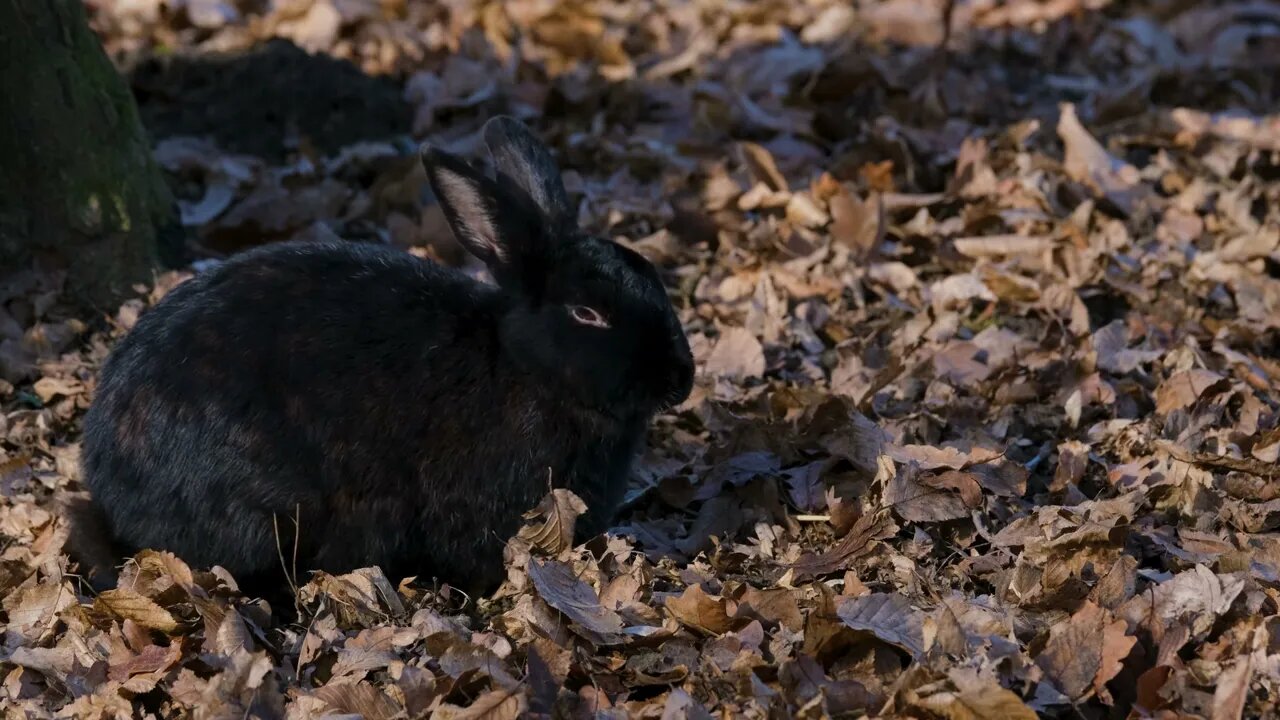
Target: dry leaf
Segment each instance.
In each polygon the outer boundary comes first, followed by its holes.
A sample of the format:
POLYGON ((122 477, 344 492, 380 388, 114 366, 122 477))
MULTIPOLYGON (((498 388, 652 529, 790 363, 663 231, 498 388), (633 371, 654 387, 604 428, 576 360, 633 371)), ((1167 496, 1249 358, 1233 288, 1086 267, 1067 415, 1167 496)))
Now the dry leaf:
POLYGON ((1051 627, 1049 640, 1036 662, 1059 690, 1074 701, 1080 701, 1090 693, 1103 690, 1103 686, 1120 671, 1122 662, 1136 642, 1136 638, 1125 635, 1125 622, 1113 618, 1110 612, 1088 601, 1065 622, 1051 627))
POLYGON ((321 700, 332 709, 340 713, 347 713, 359 716, 367 720, 390 720, 402 716, 403 709, 391 698, 374 686, 367 682, 353 683, 331 683, 316 689, 311 695, 321 700))
POLYGON ((737 382, 762 376, 764 372, 765 364, 763 349, 758 339, 748 330, 738 327, 722 328, 719 336, 703 367, 703 371, 711 376, 737 382))
POLYGON ((891 536, 899 530, 886 512, 871 512, 859 517, 847 534, 834 546, 817 556, 806 554, 791 567, 800 575, 822 576, 845 570, 856 558, 874 551, 873 541, 891 536))
POLYGON ((837 600, 836 613, 844 625, 855 630, 868 632, 883 641, 901 648, 916 658, 924 652, 924 644, 921 613, 912 607, 910 601, 900 594, 888 593, 872 593, 854 598, 842 597, 837 600))
POLYGON ((541 597, 547 604, 563 613, 574 625, 575 631, 597 645, 606 645, 624 643, 627 637, 622 634, 623 621, 618 614, 603 607, 591 587, 575 576, 569 566, 561 562, 533 560, 528 566, 529 577, 541 597))
POLYGON ((904 521, 920 523, 939 522, 968 516, 969 511, 961 496, 946 489, 941 489, 921 482, 915 464, 905 466, 890 476, 885 489, 884 500, 887 506, 892 508, 904 521))
POLYGON ((555 556, 572 547, 574 530, 577 518, 587 510, 586 504, 572 491, 561 488, 556 488, 542 500, 535 509, 525 514, 525 520, 544 519, 540 525, 524 525, 517 535, 548 555, 555 556))
POLYGON ((992 679, 980 677, 975 671, 965 668, 957 668, 948 673, 955 690, 946 689, 921 697, 911 697, 910 704, 950 720, 1037 720, 1038 715, 1014 693, 1004 688, 992 679))
POLYGON ((1193 405, 1206 391, 1219 383, 1223 378, 1217 373, 1201 369, 1191 369, 1171 376, 1158 387, 1156 393, 1156 412, 1166 415, 1172 411, 1193 405))
POLYGON ((1061 107, 1057 131, 1065 147, 1064 165, 1073 178, 1089 186, 1127 213, 1132 213, 1140 196, 1138 189, 1140 181, 1139 170, 1111 156, 1081 124, 1071 103, 1063 103, 1061 107))
POLYGON ((725 598, 707 595, 699 585, 690 585, 681 595, 666 598, 665 607, 671 616, 682 624, 711 635, 720 635, 731 630, 731 623, 727 609, 727 602, 725 598))
POLYGON ((152 600, 131 590, 121 588, 102 592, 95 599, 95 607, 123 620, 130 620, 144 627, 167 633, 173 633, 178 629, 178 623, 171 613, 152 600))

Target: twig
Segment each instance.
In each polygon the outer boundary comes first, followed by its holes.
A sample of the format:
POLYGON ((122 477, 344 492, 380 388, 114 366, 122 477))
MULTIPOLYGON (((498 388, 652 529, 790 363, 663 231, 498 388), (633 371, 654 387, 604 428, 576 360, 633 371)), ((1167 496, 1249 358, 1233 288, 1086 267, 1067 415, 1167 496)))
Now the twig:
POLYGON ((274 512, 272 516, 275 540, 278 556, 283 571, 296 600, 298 589, 294 578, 290 576, 289 567, 284 557, 280 537, 278 526, 278 517, 274 512))
POLYGON ((292 565, 293 586, 295 605, 295 610, 301 613, 301 600, 296 586, 298 549, 300 540, 300 503, 295 503, 295 535, 293 548, 292 565))

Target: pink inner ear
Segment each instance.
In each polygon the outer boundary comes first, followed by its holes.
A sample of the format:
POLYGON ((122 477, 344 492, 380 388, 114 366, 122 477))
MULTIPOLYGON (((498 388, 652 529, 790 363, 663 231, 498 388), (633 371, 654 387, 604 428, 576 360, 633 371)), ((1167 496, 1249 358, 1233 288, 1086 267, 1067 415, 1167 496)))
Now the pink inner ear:
POLYGON ((610 325, 607 319, 600 313, 592 308, 585 306, 571 306, 570 313, 574 320, 585 325, 601 328, 609 328, 610 325))
POLYGON ((445 168, 439 168, 436 172, 441 191, 459 216, 459 220, 475 241, 489 251, 497 261, 502 262, 506 260, 505 248, 497 241, 497 231, 492 217, 484 203, 475 184, 463 177, 445 168))

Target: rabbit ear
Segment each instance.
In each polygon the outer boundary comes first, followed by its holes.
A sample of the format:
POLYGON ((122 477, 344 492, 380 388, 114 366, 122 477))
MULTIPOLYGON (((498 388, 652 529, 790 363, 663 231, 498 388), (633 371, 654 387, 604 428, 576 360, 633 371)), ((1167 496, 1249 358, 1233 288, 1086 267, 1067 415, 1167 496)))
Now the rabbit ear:
POLYGON ((559 170, 548 149, 524 124, 508 116, 499 116, 488 120, 483 129, 484 139, 496 167, 523 189, 554 225, 575 220, 559 170))
POLYGON ((421 158, 433 190, 455 235, 461 244, 489 267, 500 284, 505 285, 521 280, 520 276, 530 270, 530 259, 538 255, 536 246, 543 234, 545 221, 526 197, 490 179, 457 156, 425 145, 421 152, 421 158))

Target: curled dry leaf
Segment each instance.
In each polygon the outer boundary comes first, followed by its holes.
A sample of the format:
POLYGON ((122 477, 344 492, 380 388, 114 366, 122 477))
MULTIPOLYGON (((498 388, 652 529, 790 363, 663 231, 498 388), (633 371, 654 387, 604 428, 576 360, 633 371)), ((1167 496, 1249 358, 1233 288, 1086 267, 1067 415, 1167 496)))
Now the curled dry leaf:
POLYGON ((1111 156, 1081 123, 1072 104, 1064 103, 1061 107, 1057 131, 1065 147, 1064 163, 1067 171, 1075 179, 1087 185, 1127 213, 1135 211, 1139 195, 1140 174, 1136 168, 1111 156))
POLYGON ((316 573, 310 582, 299 589, 299 596, 305 604, 326 597, 333 600, 339 615, 343 618, 344 624, 367 624, 381 618, 404 615, 405 609, 399 595, 380 569, 375 567, 359 569, 341 576, 335 576, 320 572, 316 573))
POLYGON ((775 192, 785 192, 789 188, 785 178, 779 170, 773 157, 767 149, 755 143, 749 142, 744 142, 739 145, 742 152, 742 158, 756 182, 763 183, 771 190, 775 192))
POLYGON ((586 504, 572 491, 561 488, 556 488, 544 498, 535 509, 525 514, 524 519, 530 521, 542 518, 541 524, 525 524, 520 530, 517 536, 527 541, 534 547, 551 556, 557 556, 571 547, 577 518, 587 510, 586 504))
POLYGON ((819 555, 806 554, 791 566, 798 576, 821 576, 845 570, 859 557, 875 551, 874 541, 889 537, 895 534, 898 529, 887 512, 878 511, 864 514, 857 520, 847 534, 835 545, 819 555))
POLYGON ((44 377, 34 383, 33 389, 42 402, 48 403, 57 397, 73 397, 84 392, 84 387, 79 383, 67 379, 44 377))

